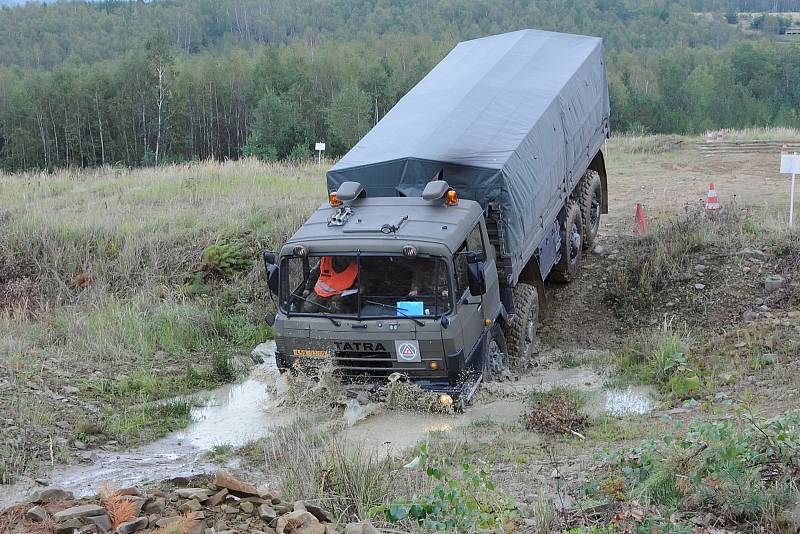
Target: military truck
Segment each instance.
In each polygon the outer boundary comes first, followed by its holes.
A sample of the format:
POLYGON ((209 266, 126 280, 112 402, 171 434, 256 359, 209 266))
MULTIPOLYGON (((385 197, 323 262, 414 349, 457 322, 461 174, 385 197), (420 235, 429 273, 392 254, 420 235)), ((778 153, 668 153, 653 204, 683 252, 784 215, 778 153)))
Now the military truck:
POLYGON ((377 383, 398 372, 425 388, 442 393, 442 400, 468 399, 482 381, 493 380, 530 357, 545 280, 568 282, 576 278, 583 253, 596 239, 602 214, 607 213, 607 180, 602 148, 609 133, 609 102, 602 39, 530 29, 462 42, 391 109, 327 174, 329 199, 278 251, 264 253, 270 290, 279 297, 274 324, 277 346, 277 365, 282 369, 331 364, 345 377, 377 383))

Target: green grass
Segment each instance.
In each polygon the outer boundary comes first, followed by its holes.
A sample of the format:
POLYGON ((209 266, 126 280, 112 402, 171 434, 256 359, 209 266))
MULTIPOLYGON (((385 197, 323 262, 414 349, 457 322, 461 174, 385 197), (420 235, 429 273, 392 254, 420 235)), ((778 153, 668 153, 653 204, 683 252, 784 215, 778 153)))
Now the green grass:
POLYGON ((670 323, 666 323, 660 328, 640 334, 627 342, 623 348, 614 354, 616 368, 606 384, 607 387, 623 387, 629 385, 656 385, 663 390, 678 386, 678 379, 692 376, 693 372, 689 365, 688 358, 691 345, 691 340, 687 331, 674 328, 670 323))
POLYGON ((13 409, 10 397, 0 399, 0 413, 10 413, 16 423, 10 433, 47 462, 50 455, 37 436, 84 436, 91 447, 111 439, 130 444, 150 440, 188 423, 188 411, 178 404, 158 405, 160 401, 233 380, 240 376, 251 349, 272 336, 263 319, 271 306, 262 272, 261 250, 280 246, 325 197, 324 170, 314 165, 268 164, 247 160, 224 164, 212 162, 130 170, 112 167, 0 176, 0 376, 7 376, 20 391, 49 389, 64 396, 79 396, 81 401, 54 405, 32 393, 16 403, 25 409, 13 409), (101 408, 100 433, 83 433, 79 425, 98 416, 81 408, 85 402, 101 408), (62 392, 67 385, 80 388, 77 394, 62 392), (66 422, 66 428, 56 427, 55 421, 66 422), (35 433, 21 432, 33 424, 35 433))

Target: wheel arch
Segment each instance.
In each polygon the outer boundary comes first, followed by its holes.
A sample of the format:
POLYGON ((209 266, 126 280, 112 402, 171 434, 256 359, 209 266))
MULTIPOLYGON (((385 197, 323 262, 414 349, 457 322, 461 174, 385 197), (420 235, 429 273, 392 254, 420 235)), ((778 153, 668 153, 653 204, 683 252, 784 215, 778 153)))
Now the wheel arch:
POLYGON ((602 195, 601 214, 608 214, 608 196, 607 175, 604 156, 601 149, 598 151, 587 168, 597 172, 600 176, 602 187, 602 195))

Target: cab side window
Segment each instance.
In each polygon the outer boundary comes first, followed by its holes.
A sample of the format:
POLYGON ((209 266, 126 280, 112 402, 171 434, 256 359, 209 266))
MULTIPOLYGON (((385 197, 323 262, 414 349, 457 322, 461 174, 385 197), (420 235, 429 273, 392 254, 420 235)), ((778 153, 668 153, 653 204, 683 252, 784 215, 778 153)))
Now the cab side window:
POLYGON ((462 296, 469 286, 467 273, 468 267, 467 252, 485 252, 480 225, 479 222, 473 229, 459 248, 454 258, 457 290, 457 296, 462 296))

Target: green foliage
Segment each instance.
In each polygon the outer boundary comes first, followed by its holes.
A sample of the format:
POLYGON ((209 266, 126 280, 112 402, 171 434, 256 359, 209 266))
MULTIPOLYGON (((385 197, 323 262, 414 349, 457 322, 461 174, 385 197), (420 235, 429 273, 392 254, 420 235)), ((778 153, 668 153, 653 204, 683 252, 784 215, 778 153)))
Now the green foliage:
POLYGON ((517 516, 515 503, 496 487, 485 469, 474 465, 467 458, 463 458, 461 463, 457 464, 448 457, 440 457, 429 454, 427 444, 421 444, 417 458, 412 463, 417 463, 430 479, 434 486, 429 494, 375 506, 370 511, 370 516, 381 516, 391 522, 411 521, 432 530, 443 531, 490 531, 495 532, 507 529, 517 516))
POLYGON ((645 440, 635 449, 618 451, 612 456, 612 464, 616 466, 612 476, 625 476, 630 498, 658 506, 666 517, 679 507, 697 512, 706 511, 731 522, 753 522, 769 529, 782 507, 796 497, 797 485, 800 480, 800 460, 797 453, 800 448, 800 416, 789 414, 765 420, 753 416, 749 411, 738 405, 735 417, 718 421, 693 423, 683 434, 679 429, 659 440, 645 440))
POLYGON ((618 385, 633 384, 656 385, 677 397, 691 396, 699 390, 700 380, 698 374, 690 365, 688 356, 691 343, 687 332, 678 330, 666 323, 659 329, 637 336, 622 349, 615 354, 617 369, 611 382, 618 385))
POLYGON ((0 102, 0 168, 12 170, 101 165, 144 165, 252 156, 267 160, 298 158, 316 141, 328 141, 330 156, 342 155, 459 41, 528 27, 601 36, 605 40, 614 128, 618 131, 662 133, 697 133, 708 127, 740 128, 757 125, 800 126, 800 87, 785 83, 786 73, 800 69, 797 45, 772 42, 785 28, 788 18, 769 15, 753 19, 765 40, 751 43, 752 35, 721 17, 722 12, 735 13, 731 5, 714 0, 564 2, 560 0, 527 1, 419 0, 396 2, 306 0, 299 8, 292 0, 279 0, 267 11, 255 0, 232 5, 233 0, 177 0, 169 2, 57 2, 44 6, 35 2, 0 14, 0 102), (714 17, 696 16, 695 11, 714 11, 714 17))
POLYGON ((238 273, 247 269, 251 266, 251 263, 246 246, 240 243, 223 242, 211 245, 203 251, 199 269, 210 274, 220 275, 224 277, 232 277, 238 273))

